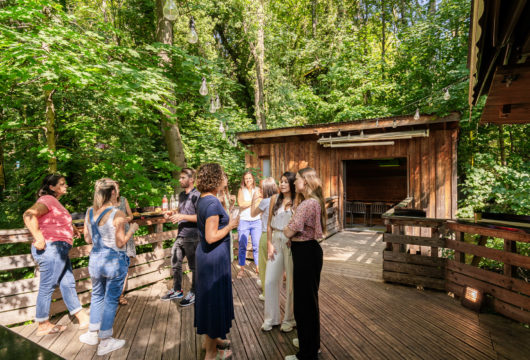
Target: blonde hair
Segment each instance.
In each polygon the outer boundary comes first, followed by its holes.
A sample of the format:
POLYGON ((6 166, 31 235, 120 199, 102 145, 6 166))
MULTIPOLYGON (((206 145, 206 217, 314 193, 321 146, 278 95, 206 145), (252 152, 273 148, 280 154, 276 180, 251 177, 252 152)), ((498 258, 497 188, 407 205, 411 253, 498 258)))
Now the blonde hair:
POLYGON ((106 203, 112 200, 112 192, 113 190, 117 192, 116 183, 115 181, 109 178, 103 178, 96 181, 95 186, 94 198, 93 203, 93 208, 95 212, 102 207, 106 203))
MULTIPOLYGON (((323 195, 322 187, 322 183, 316 172, 313 168, 307 167, 306 168, 300 169, 298 173, 305 181, 307 185, 306 185, 311 191, 308 197, 316 200, 319 202, 321 209, 321 226, 324 235, 327 230, 327 217, 325 205, 325 201, 323 195)), ((299 203, 307 198, 303 193, 297 193, 297 203, 299 203)))

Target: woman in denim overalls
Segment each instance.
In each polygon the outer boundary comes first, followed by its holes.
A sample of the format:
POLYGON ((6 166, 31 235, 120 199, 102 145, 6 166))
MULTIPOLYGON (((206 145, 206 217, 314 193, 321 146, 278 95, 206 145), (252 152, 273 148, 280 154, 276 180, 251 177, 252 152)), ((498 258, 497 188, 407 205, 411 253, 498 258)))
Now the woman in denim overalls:
POLYGON ((129 230, 125 234, 126 215, 111 204, 116 201, 117 191, 115 182, 110 179, 101 179, 96 182, 93 207, 88 209, 85 221, 85 240, 89 243, 93 243, 93 247, 90 255, 89 270, 92 282, 92 294, 90 316, 89 331, 79 337, 80 341, 86 344, 96 345, 101 338, 97 352, 99 356, 107 354, 124 346, 126 340, 119 340, 112 337, 112 328, 118 305, 118 300, 122 292, 129 265, 129 259, 127 255, 125 245, 139 227, 136 223, 131 224, 129 230))

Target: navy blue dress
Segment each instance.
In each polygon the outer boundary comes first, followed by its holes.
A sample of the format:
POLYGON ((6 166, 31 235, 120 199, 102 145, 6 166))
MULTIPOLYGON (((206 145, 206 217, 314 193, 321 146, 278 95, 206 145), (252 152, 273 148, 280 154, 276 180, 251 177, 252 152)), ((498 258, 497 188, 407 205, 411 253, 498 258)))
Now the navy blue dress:
POLYGON ((219 229, 226 227, 229 222, 229 216, 219 201, 215 196, 206 196, 200 198, 197 204, 197 227, 199 232, 200 240, 196 250, 196 293, 194 325, 197 329, 197 334, 206 334, 211 338, 225 338, 231 327, 234 313, 231 274, 230 251, 230 235, 212 244, 208 244, 205 239, 205 224, 207 219, 212 216, 219 216, 219 229))

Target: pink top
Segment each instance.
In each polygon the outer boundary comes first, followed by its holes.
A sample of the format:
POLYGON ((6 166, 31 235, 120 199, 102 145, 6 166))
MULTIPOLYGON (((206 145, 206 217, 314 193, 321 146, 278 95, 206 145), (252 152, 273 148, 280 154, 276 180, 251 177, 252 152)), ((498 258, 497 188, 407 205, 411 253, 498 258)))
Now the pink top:
POLYGON ((292 240, 298 241, 315 240, 321 239, 323 235, 321 223, 321 207, 318 201, 314 199, 306 199, 300 203, 290 221, 288 225, 288 228, 296 233, 292 240))
POLYGON ((44 237, 45 241, 64 241, 72 245, 73 241, 73 232, 71 215, 55 197, 51 195, 43 195, 36 202, 43 204, 48 208, 49 212, 42 216, 38 217, 39 227, 44 237))

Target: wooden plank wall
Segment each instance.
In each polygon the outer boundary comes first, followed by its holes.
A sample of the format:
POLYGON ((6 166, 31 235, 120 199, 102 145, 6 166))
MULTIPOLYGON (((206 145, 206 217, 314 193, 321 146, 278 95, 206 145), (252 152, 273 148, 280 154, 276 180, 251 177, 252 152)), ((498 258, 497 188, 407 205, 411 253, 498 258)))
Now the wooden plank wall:
MULTIPOLYGON (((163 249, 163 241, 175 238, 177 234, 176 230, 162 232, 162 224, 167 221, 162 218, 154 218, 150 220, 136 220, 141 226, 149 226, 150 234, 142 236, 135 237, 135 245, 153 244, 153 251, 140 254, 131 260, 129 271, 129 277, 126 291, 139 287, 164 279, 171 276, 170 261, 170 248, 163 249)), ((5 325, 18 323, 34 319, 36 301, 39 285, 39 273, 37 270, 35 278, 0 283, 0 324, 5 325)), ((76 289, 82 305, 90 303, 91 291, 91 282, 88 267, 75 268, 73 272, 76 282, 76 289)), ((0 271, 9 271, 23 268, 36 267, 31 254, 24 254, 0 257, 0 271)), ((0 243, 31 242, 33 240, 27 229, 18 229, 14 230, 0 230, 0 243)), ((57 288, 52 297, 55 301, 51 303, 50 316, 67 310, 62 298, 61 291, 57 288)), ((68 255, 72 259, 88 256, 92 246, 88 245, 73 247, 68 255)))
MULTIPOLYGON (((414 196, 413 207, 426 210, 428 217, 446 219, 454 218, 457 208, 456 190, 457 128, 449 128, 445 126, 431 127, 429 138, 415 138, 408 140, 396 140, 394 146, 387 146, 348 148, 335 149, 322 147, 314 140, 302 140, 293 136, 279 143, 277 139, 272 139, 270 143, 254 144, 247 147, 250 151, 246 156, 246 167, 261 168, 261 157, 270 157, 272 176, 278 180, 284 171, 294 171, 307 166, 311 166, 319 173, 323 183, 324 197, 338 196, 339 200, 340 222, 343 218, 343 199, 342 195, 343 187, 343 161, 368 159, 407 158, 408 164, 408 196, 414 196)), ((407 233, 418 236, 430 236, 428 229, 407 229, 407 233)))

